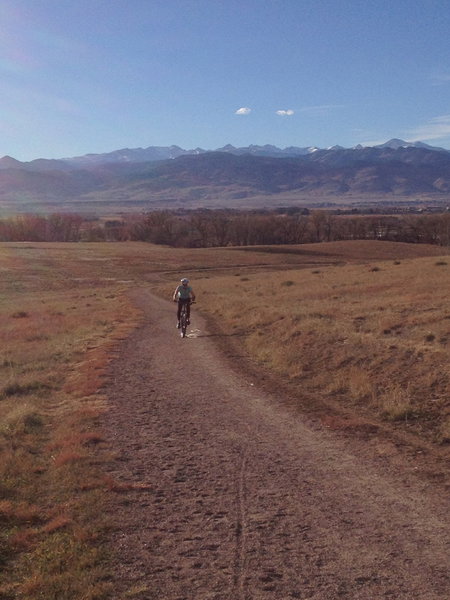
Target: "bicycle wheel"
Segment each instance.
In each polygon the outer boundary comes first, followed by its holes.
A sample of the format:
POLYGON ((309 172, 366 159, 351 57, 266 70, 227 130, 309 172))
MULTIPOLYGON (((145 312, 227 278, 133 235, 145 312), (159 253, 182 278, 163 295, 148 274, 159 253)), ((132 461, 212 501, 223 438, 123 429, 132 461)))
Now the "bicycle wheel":
POLYGON ((185 304, 183 304, 181 311, 180 321, 181 327, 181 332, 180 334, 182 338, 186 337, 187 323, 187 308, 185 304))

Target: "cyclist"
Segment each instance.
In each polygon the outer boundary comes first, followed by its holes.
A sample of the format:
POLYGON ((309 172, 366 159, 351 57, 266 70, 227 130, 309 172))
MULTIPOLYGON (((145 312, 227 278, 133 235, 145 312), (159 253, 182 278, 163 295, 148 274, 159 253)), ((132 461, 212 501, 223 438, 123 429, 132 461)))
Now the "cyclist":
POLYGON ((181 285, 178 285, 174 292, 173 297, 173 301, 176 302, 178 301, 177 320, 177 328, 181 327, 180 321, 182 304, 187 304, 187 324, 190 324, 190 307, 191 301, 195 301, 195 294, 191 286, 189 286, 189 281, 186 277, 181 280, 181 285))

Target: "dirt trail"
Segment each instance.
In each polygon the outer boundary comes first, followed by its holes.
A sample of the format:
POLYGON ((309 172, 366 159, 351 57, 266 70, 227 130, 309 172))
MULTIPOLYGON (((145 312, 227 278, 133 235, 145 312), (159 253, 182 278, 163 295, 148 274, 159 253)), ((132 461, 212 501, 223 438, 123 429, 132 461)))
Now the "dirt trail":
POLYGON ((127 340, 111 368, 112 377, 107 389, 110 407, 103 424, 110 437, 117 459, 109 465, 112 478, 135 485, 133 490, 115 494, 111 510, 120 528, 112 534, 111 544, 116 552, 114 599, 191 600, 327 599, 376 600, 446 600, 450 599, 448 501, 410 479, 401 480, 383 471, 329 431, 311 427, 298 416, 229 368, 197 313, 193 310, 193 337, 182 340, 175 329, 174 306, 139 290, 135 299, 146 311, 146 323, 127 340))

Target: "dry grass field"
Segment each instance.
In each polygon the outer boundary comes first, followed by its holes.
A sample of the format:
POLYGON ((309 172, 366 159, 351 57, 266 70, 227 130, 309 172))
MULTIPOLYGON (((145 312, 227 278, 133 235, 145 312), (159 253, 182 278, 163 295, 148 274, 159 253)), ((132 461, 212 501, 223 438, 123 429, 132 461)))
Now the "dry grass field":
POLYGON ((232 339, 274 376, 295 384, 301 405, 337 405, 348 414, 362 414, 385 423, 392 423, 437 445, 450 441, 449 362, 450 326, 450 256, 443 248, 378 242, 350 242, 290 247, 177 250, 136 243, 62 244, 0 243, 0 570, 0 597, 53 600, 103 598, 108 592, 108 558, 101 550, 100 539, 107 524, 102 519, 102 508, 115 484, 104 476, 97 448, 107 449, 107 443, 96 422, 106 404, 102 392, 102 378, 120 340, 139 323, 139 315, 128 299, 126 291, 137 285, 151 286, 156 292, 170 295, 181 274, 192 278, 198 297, 198 309, 210 316, 224 339, 232 339))
POLYGON ((26 244, 2 246, 0 250, 1 289, 0 298, 1 345, 0 351, 0 568, 3 573, 0 586, 0 598, 93 598, 103 591, 99 569, 100 553, 96 542, 102 525, 97 511, 107 485, 93 461, 92 448, 103 440, 94 423, 103 403, 99 390, 103 371, 116 340, 125 335, 137 315, 123 296, 124 285, 104 280, 99 269, 85 268, 86 255, 81 252, 67 253, 63 246, 36 248, 26 244))
POLYGON ((239 335, 251 355, 271 371, 296 384, 304 403, 314 407, 322 402, 340 407, 342 413, 356 413, 384 421, 395 422, 404 429, 439 444, 450 441, 450 399, 448 393, 450 378, 449 348, 450 344, 450 256, 372 261, 336 267, 324 267, 251 274, 237 274, 197 283, 198 293, 226 332, 239 335))

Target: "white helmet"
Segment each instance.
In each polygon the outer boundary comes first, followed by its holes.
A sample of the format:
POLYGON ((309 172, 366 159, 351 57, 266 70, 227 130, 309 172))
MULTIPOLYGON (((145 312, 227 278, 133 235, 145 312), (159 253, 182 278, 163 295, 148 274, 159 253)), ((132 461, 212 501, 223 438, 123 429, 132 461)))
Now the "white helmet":
POLYGON ((182 280, 181 278, 181 283, 184 284, 185 284, 189 283, 189 279, 185 278, 183 278, 182 280))

